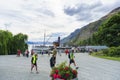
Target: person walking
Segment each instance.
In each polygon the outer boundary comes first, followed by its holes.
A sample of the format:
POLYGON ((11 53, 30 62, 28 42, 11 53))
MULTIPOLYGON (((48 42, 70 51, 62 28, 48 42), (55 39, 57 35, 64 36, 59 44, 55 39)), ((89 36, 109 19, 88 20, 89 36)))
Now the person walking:
POLYGON ((20 57, 21 51, 19 48, 17 51, 17 56, 20 57))
POLYGON ((76 67, 76 64, 74 58, 75 58, 74 54, 74 50, 73 50, 68 54, 69 60, 69 66, 73 63, 77 70, 79 67, 76 67))
POLYGON ((65 50, 66 55, 69 53, 68 49, 65 50))
POLYGON ((36 73, 38 73, 37 67, 37 63, 38 55, 36 52, 32 57, 31 62, 31 73, 34 67, 36 67, 36 73))
POLYGON ((29 57, 29 53, 28 48, 25 52, 27 59, 29 57))
POLYGON ((31 56, 33 56, 34 52, 32 48, 31 52, 31 56))

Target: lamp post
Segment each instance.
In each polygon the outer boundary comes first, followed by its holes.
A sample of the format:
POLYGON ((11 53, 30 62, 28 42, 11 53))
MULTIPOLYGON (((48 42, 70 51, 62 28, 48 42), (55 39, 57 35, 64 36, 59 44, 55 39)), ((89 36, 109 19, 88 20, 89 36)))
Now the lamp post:
POLYGON ((7 29, 10 25, 11 27, 11 23, 7 23, 3 24, 5 25, 5 29, 7 32, 7 29))

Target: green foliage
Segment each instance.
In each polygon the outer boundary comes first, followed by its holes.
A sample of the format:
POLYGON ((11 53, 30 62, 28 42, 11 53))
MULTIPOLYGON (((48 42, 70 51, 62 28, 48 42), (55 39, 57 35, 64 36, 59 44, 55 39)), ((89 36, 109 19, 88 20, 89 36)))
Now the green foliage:
POLYGON ((26 47, 27 49, 27 43, 26 45, 25 40, 27 40, 27 35, 25 35, 21 33, 14 36, 13 35, 12 33, 8 31, 0 30, 0 55, 5 55, 12 54, 16 54, 18 48, 19 49, 23 51, 25 51, 26 47))
POLYGON ((97 41, 94 41, 94 38, 93 41, 97 43, 98 43, 102 45, 106 45, 111 47, 112 46, 119 46, 120 44, 120 14, 119 13, 112 16, 108 19, 106 21, 99 29, 98 32, 95 33, 94 36, 95 37, 97 38, 95 39, 97 41))
POLYGON ((106 18, 106 22, 105 20, 102 25, 99 27, 98 31, 93 34, 92 37, 88 38, 89 39, 79 41, 79 45, 106 45, 110 47, 115 46, 116 46, 116 47, 120 45, 120 12, 117 13, 113 15, 107 19, 106 18))
POLYGON ((69 46, 74 45, 79 45, 77 46, 82 45, 105 45, 111 47, 116 46, 116 47, 120 45, 120 11, 118 10, 114 12, 109 14, 106 16, 95 22, 89 24, 80 29, 80 31, 76 37, 69 39, 71 40, 67 43, 65 44, 71 45, 69 46))
POLYGON ((25 50, 26 48, 27 50, 27 46, 25 42, 27 39, 27 35, 25 35, 21 33, 18 34, 13 37, 14 42, 12 42, 16 45, 14 45, 15 47, 14 48, 14 52, 17 52, 17 49, 20 49, 23 53, 25 50))
POLYGON ((109 49, 105 49, 101 51, 101 55, 103 52, 104 54, 102 55, 107 56, 109 55, 109 49))
POLYGON ((120 57, 120 46, 118 47, 110 47, 109 49, 105 49, 101 51, 94 53, 92 54, 100 56, 105 56, 116 57, 120 57))
POLYGON ((10 45, 11 47, 11 43, 9 41, 13 40, 12 39, 12 33, 8 31, 6 31, 0 30, 0 54, 3 54, 1 55, 6 54, 7 56, 7 53, 8 55, 11 50, 10 45))
POLYGON ((120 46, 118 47, 111 47, 109 50, 109 54, 108 52, 109 56, 113 56, 120 57, 120 46))
MULTIPOLYGON (((89 29, 90 31, 89 32, 92 33, 93 30, 97 30, 97 27, 93 27, 95 24, 96 26, 101 25, 99 28, 98 31, 95 32, 95 31, 94 31, 94 34, 90 37, 86 39, 79 39, 79 36, 76 37, 76 38, 70 41, 69 43, 71 45, 75 44, 75 45, 105 45, 110 47, 112 47, 112 46, 116 46, 116 47, 120 45, 120 12, 116 13, 106 18, 106 19, 101 21, 100 20, 98 22, 94 24, 93 22, 92 24, 89 24, 89 29), (96 28, 96 29, 93 28, 96 28), (90 30, 93 29, 93 30, 90 30), (97 25, 97 24, 99 24, 97 25), (72 42, 71 41, 72 41, 72 42)), ((86 27, 85 29, 87 29, 86 27)), ((87 33, 87 32, 86 32, 87 33)), ((82 34, 82 33, 81 33, 82 34)), ((90 34, 91 35, 91 34, 90 34)))

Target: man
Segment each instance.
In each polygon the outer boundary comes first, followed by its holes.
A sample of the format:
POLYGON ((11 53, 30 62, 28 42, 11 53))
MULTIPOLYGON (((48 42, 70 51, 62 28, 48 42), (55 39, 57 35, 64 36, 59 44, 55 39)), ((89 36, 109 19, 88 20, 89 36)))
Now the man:
POLYGON ((36 69, 36 73, 38 73, 37 66, 37 62, 38 54, 36 53, 32 56, 31 63, 31 71, 32 73, 32 69, 34 68, 35 65, 36 69))
POLYGON ((80 67, 76 67, 76 64, 74 58, 75 57, 74 54, 74 50, 72 50, 68 55, 70 60, 69 62, 69 66, 70 66, 72 62, 76 68, 77 69, 80 67))

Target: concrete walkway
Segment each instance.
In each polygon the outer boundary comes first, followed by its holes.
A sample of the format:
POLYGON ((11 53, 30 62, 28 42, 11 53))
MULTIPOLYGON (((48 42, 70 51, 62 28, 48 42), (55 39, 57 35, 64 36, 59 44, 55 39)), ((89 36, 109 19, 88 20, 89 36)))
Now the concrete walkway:
MULTIPOLYGON (((36 74, 35 70, 33 70, 33 73, 30 73, 31 61, 31 57, 27 58, 22 56, 20 57, 16 57, 16 55, 7 55, 5 56, 0 56, 0 80, 50 80, 49 74, 50 74, 51 69, 49 63, 49 59, 51 58, 47 55, 39 55, 38 58, 38 66, 39 74, 36 74)), ((77 66, 79 66, 78 72, 78 76, 79 80, 120 80, 120 62, 116 61, 109 60, 103 59, 98 58, 90 56, 86 53, 76 53, 75 55, 75 59, 77 66)), ((67 61, 67 65, 69 62, 68 56, 66 56, 63 52, 62 56, 57 55, 57 64, 61 63, 62 62, 67 61)), ((72 64, 71 66, 74 68, 75 68, 72 64)))

